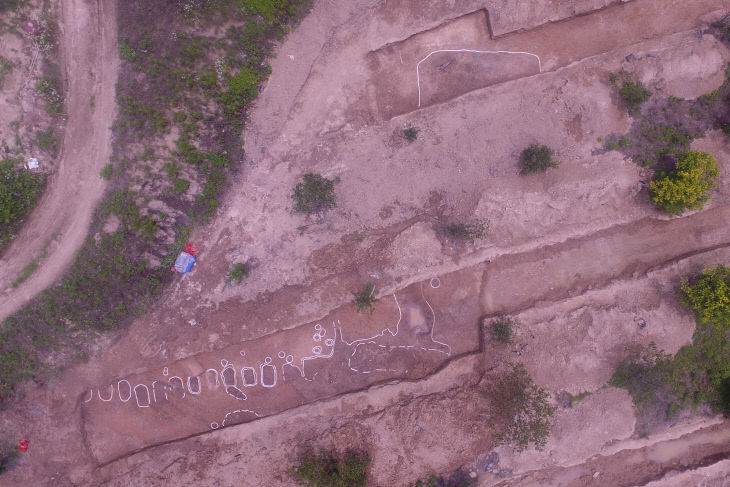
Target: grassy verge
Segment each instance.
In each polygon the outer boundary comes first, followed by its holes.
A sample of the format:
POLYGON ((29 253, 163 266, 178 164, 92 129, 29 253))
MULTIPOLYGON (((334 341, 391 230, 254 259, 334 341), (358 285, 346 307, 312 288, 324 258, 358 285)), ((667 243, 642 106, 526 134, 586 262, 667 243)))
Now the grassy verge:
MULTIPOLYGON (((193 226, 208 220, 214 215, 229 174, 243 157, 241 134, 247 112, 270 71, 266 61, 276 41, 288 31, 287 25, 305 12, 306 2, 297 0, 266 2, 266 15, 258 15, 259 2, 228 0, 172 4, 142 0, 131 0, 119 12, 119 55, 123 62, 117 86, 118 117, 114 125, 114 155, 103 176, 109 179, 110 191, 94 216, 90 235, 64 278, 0 325, 0 402, 11 398, 18 383, 29 379, 42 380, 46 373, 83 357, 88 351, 87 343, 98 333, 121 329, 145 309, 174 277, 169 269, 177 253, 183 248, 193 226), (175 147, 167 148, 163 138, 172 133, 175 147), (119 222, 114 231, 105 231, 108 222, 119 222), (200 191, 191 195, 192 181, 200 191)), ((39 86, 50 113, 63 107, 53 105, 52 81, 39 86)))

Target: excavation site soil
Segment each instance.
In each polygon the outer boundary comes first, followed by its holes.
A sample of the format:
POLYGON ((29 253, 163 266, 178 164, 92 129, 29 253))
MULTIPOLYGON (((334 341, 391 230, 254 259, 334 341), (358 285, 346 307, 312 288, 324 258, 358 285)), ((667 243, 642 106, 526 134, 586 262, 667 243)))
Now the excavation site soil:
MULTIPOLYGON (((429 476, 466 468, 480 485, 628 486, 633 485, 729 485, 730 422, 710 414, 682 414, 646 434, 638 429, 636 411, 627 391, 606 385, 631 344, 654 344, 672 354, 691 341, 696 321, 675 292, 682 278, 730 261, 730 139, 717 129, 692 142, 692 149, 709 151, 719 160, 719 183, 703 209, 672 218, 648 203, 649 171, 597 141, 611 133, 627 133, 632 121, 608 76, 623 69, 634 74, 658 97, 695 98, 724 84, 730 50, 703 29, 729 13, 730 0, 524 2, 517 0, 434 2, 427 8, 411 0, 315 1, 311 11, 280 46, 243 136, 247 155, 214 220, 190 236, 200 248, 194 271, 179 277, 160 300, 123 332, 98 340, 97 353, 43 385, 25 384, 18 399, 1 416, 3 429, 30 439, 31 448, 2 480, 9 485, 204 485, 297 486, 288 471, 305 449, 367 447, 372 457, 369 486, 404 486, 429 476), (496 414, 481 391, 507 362, 522 362, 536 383, 552 395, 592 393, 571 407, 558 407, 546 449, 517 452, 492 440, 496 414), (337 206, 320 217, 294 213, 291 190, 307 171, 336 179, 337 206), (561 166, 536 176, 519 175, 519 151, 533 143, 550 143, 561 166), (512 345, 495 345, 482 328, 482 319, 503 315, 515 319, 512 345), (443 229, 447 221, 484 221, 485 235, 472 241, 451 239, 443 229), (374 283, 372 312, 358 312, 351 299, 368 282, 374 283), (232 262, 249 261, 251 271, 240 286, 225 282, 232 262), (401 134, 408 126, 420 130, 412 143, 401 134), (498 453, 499 469, 486 468, 492 452, 498 453)), ((83 19, 102 8, 98 29, 76 32, 98 51, 83 58, 98 67, 91 88, 98 92, 91 132, 77 133, 71 109, 62 157, 70 172, 81 178, 88 157, 99 161, 107 149, 117 60, 108 60, 114 1, 79 2, 64 7, 86 9, 83 19)), ((76 200, 60 172, 24 232, 41 232, 36 220, 55 210, 73 219, 67 251, 79 246, 101 184, 90 183, 89 196, 76 200), (54 200, 56 190, 86 210, 54 200)), ((0 305, 0 314, 57 279, 59 270, 43 268, 0 305)))

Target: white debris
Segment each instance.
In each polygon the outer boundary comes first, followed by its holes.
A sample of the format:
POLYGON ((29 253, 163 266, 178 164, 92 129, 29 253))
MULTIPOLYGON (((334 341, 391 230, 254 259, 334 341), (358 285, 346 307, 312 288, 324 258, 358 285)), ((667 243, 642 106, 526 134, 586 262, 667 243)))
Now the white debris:
POLYGON ((29 158, 26 164, 26 168, 29 169, 37 169, 39 166, 39 162, 37 158, 29 158))

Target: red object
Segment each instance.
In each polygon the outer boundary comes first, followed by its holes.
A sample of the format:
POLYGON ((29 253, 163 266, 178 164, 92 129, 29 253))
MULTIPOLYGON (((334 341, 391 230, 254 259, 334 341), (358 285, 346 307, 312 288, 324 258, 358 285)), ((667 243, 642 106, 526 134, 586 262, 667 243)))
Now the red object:
POLYGON ((197 256, 198 248, 194 243, 190 242, 188 242, 185 248, 185 252, 195 257, 197 256))
POLYGON ((23 439, 19 441, 18 451, 22 452, 26 452, 28 447, 28 441, 24 439, 23 439))

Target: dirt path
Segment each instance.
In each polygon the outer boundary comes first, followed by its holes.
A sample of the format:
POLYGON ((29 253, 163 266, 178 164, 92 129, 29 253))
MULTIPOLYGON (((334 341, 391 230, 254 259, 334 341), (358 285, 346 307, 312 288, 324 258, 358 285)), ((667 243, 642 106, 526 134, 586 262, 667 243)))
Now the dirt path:
POLYGON ((112 0, 99 0, 92 2, 81 0, 63 0, 61 4, 61 39, 60 46, 67 85, 66 110, 68 119, 57 171, 50 180, 48 189, 22 230, 0 260, 0 319, 13 313, 39 292, 55 283, 71 263, 76 252, 84 242, 94 209, 103 195, 105 184, 99 173, 108 160, 111 152, 111 127, 115 112, 115 83, 117 78, 118 62, 116 47, 116 3, 112 0), (11 287, 24 268, 35 259, 39 259, 39 269, 17 288, 11 287))

